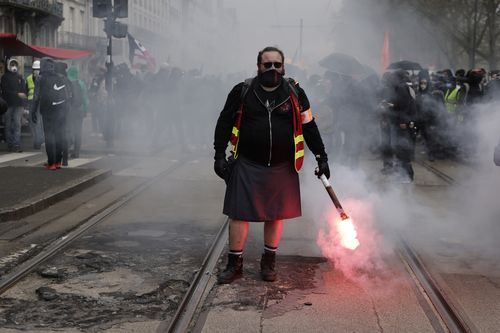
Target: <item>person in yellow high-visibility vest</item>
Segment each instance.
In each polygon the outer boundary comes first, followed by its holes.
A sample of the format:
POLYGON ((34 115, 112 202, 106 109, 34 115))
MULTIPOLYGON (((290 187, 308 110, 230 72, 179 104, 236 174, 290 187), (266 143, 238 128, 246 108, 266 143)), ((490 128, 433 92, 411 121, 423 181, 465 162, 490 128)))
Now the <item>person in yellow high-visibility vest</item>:
MULTIPOLYGON (((40 70, 40 60, 34 60, 32 66, 33 74, 28 75, 26 79, 26 89, 28 93, 27 96, 29 110, 31 110, 31 106, 33 101, 35 89, 39 76, 40 70)), ((34 149, 39 150, 44 142, 44 136, 43 129, 41 120, 35 124, 32 120, 33 117, 29 116, 29 122, 31 131, 33 139, 33 145, 34 149)), ((39 110, 34 111, 37 113, 37 118, 40 118, 39 110)))

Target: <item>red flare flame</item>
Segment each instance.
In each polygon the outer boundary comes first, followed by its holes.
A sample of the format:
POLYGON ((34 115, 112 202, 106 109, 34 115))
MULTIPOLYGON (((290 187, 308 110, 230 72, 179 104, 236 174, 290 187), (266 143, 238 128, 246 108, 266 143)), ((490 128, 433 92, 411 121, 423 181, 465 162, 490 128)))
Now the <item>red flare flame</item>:
POLYGON ((360 243, 357 237, 357 232, 353 222, 351 218, 348 217, 344 219, 336 219, 335 224, 340 239, 340 243, 343 247, 351 250, 355 250, 360 244, 360 243))

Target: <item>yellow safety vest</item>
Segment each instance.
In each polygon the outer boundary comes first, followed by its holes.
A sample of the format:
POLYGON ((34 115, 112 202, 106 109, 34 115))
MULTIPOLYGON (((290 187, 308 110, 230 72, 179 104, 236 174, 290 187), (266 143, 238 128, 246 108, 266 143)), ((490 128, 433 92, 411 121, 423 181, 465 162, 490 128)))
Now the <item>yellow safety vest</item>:
POLYGON ((33 74, 31 74, 27 77, 28 95, 27 97, 28 101, 32 101, 34 97, 35 84, 33 76, 33 74))
POLYGON ((448 114, 449 113, 455 113, 458 101, 458 95, 460 90, 460 86, 457 86, 453 89, 448 89, 445 95, 445 102, 448 114))

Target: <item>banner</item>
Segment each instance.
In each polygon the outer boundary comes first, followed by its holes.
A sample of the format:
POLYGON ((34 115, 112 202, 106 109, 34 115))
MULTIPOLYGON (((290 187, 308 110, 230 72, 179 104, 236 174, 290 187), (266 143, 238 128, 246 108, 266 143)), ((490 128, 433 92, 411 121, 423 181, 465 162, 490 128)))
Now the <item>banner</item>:
POLYGON ((381 73, 384 73, 387 69, 390 63, 390 55, 389 38, 389 34, 388 32, 384 32, 384 37, 383 46, 381 52, 381 73))

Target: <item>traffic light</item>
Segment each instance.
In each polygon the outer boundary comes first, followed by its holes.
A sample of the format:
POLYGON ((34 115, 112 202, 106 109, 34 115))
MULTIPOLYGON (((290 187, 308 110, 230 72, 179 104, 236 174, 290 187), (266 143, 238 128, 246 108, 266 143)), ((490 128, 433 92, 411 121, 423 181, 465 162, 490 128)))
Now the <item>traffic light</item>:
POLYGON ((110 0, 93 0, 93 17, 100 18, 106 18, 112 9, 112 1, 110 0))
POLYGON ((120 18, 127 18, 128 16, 128 0, 114 0, 114 11, 115 17, 120 18))
POLYGON ((127 25, 120 22, 115 21, 113 25, 112 33, 113 37, 118 38, 123 38, 127 37, 128 30, 128 26, 127 25))

